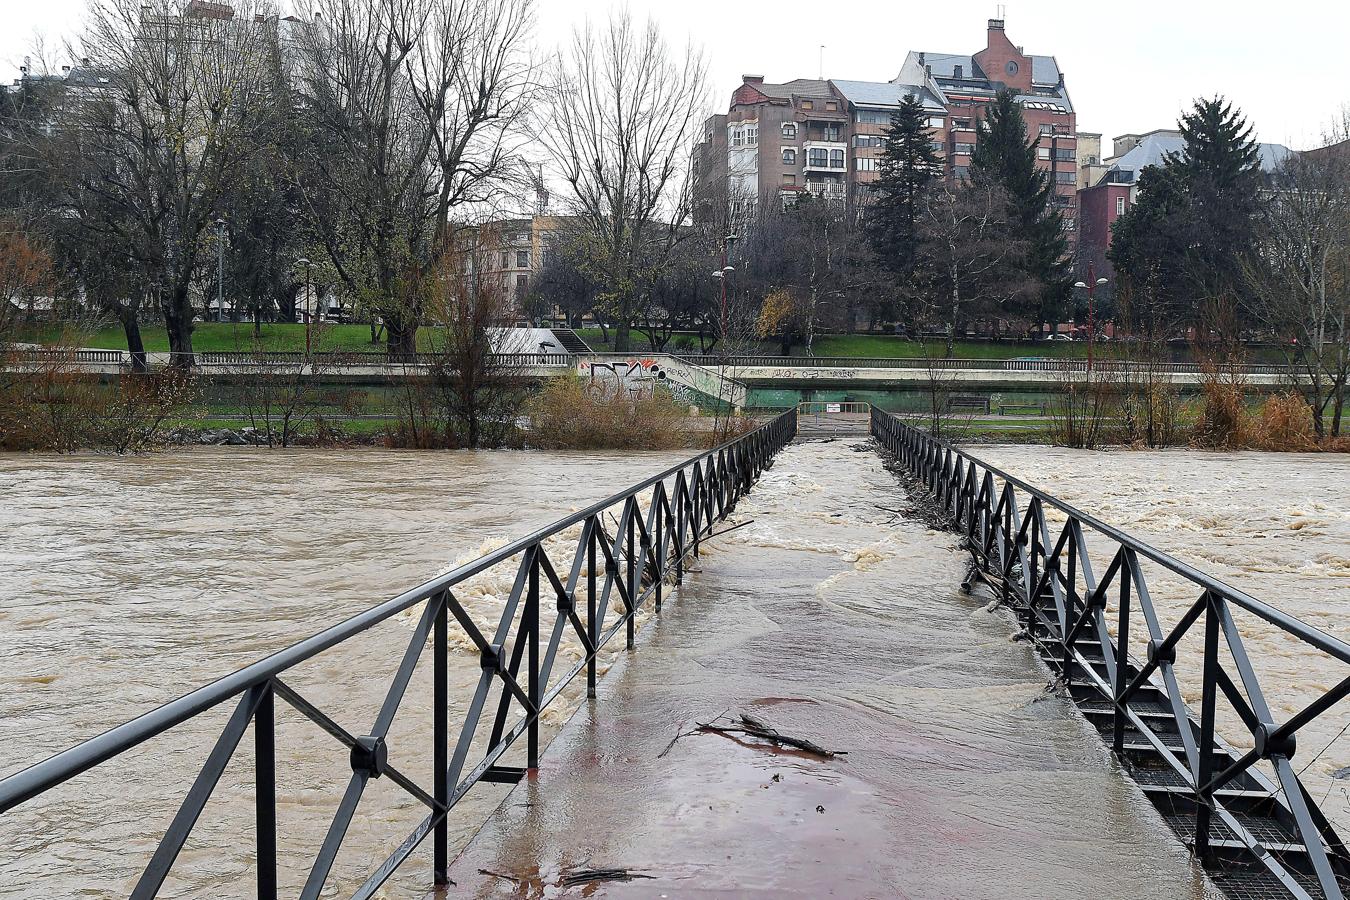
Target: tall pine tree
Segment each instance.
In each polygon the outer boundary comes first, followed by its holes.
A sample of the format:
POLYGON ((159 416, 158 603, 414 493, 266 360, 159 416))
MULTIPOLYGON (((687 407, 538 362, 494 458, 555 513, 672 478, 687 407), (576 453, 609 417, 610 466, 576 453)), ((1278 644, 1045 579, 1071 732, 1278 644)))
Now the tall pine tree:
POLYGON ((912 277, 920 241, 918 223, 922 197, 933 179, 941 175, 941 162, 934 151, 926 123, 927 115, 922 105, 913 94, 908 94, 894 113, 884 135, 885 143, 873 199, 866 212, 866 233, 882 267, 903 283, 912 277))
POLYGON ((1027 273, 1041 284, 1038 307, 1034 312, 1039 321, 1058 320, 1060 309, 1069 296, 1069 263, 1062 217, 1050 203, 1056 186, 1035 166, 1039 137, 1029 141, 1026 136, 1027 127, 1014 93, 1006 89, 999 92, 976 125, 977 139, 970 165, 971 179, 1000 186, 1009 197, 1011 222, 1018 237, 1025 241, 1028 249, 1022 264, 1027 273))
POLYGON ((1176 324, 1189 324, 1231 339, 1241 323, 1247 297, 1246 267, 1258 264, 1257 243, 1262 179, 1258 149, 1246 120, 1221 97, 1197 100, 1179 124, 1186 145, 1181 153, 1167 156, 1161 168, 1146 168, 1140 175, 1137 201, 1114 226, 1110 257, 1125 284, 1137 293, 1149 286, 1167 301, 1176 324))

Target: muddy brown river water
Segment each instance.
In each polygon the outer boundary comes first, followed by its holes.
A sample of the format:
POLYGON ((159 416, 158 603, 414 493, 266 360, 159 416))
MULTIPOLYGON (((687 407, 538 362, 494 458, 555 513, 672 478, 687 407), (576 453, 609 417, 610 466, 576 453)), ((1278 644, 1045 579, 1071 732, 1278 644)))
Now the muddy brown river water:
MULTIPOLYGON (((673 454, 261 452, 192 450, 134 459, 0 455, 0 776, 63 749, 672 464, 673 454)), ((977 453, 1343 638, 1350 563, 1350 459, 1258 454, 1076 454, 1042 448, 983 447, 977 453)), ((125 897, 226 717, 221 708, 0 817, 0 898, 125 897)), ((853 573, 888 559, 955 570, 949 541, 888 540, 890 484, 873 456, 840 441, 812 446, 806 468, 779 468, 753 494, 760 521, 734 538, 763 547, 764 585, 793 565, 791 553, 838 555, 853 573), (848 487, 834 494, 836 473, 848 487)), ((287 762, 278 783, 283 886, 299 884, 350 772, 345 750, 279 705, 278 756, 287 762)), ((252 759, 245 741, 179 859, 164 897, 248 897, 252 891, 252 759)), ((306 664, 287 679, 355 734, 367 732, 414 621, 391 620, 306 664)), ((422 817, 421 807, 385 781, 372 782, 324 896, 346 896, 422 817)), ((1272 695, 1273 706, 1288 711, 1342 676, 1272 639, 1266 668, 1290 689, 1272 695)), ((390 746, 429 746, 427 667, 419 667, 390 746)), ((885 607, 889 588, 861 591, 832 574, 813 590, 823 608, 885 607)), ((1310 773, 1328 793, 1327 812, 1350 806, 1332 772, 1350 763, 1350 736, 1325 751, 1310 773)), ((464 843, 504 793, 489 787, 471 794, 452 819, 452 844, 464 843)), ((480 621, 494 620, 512 573, 477 580, 461 597, 480 621)), ((464 652, 452 661, 452 726, 478 673, 477 656, 464 652)), ((385 890, 389 897, 418 896, 427 886, 425 850, 385 890)), ((425 783, 429 765, 415 754, 397 762, 425 783)), ((565 705, 546 713, 546 731, 556 730, 566 716, 565 705)), ((735 555, 713 552, 706 565, 736 566, 735 555)), ((1136 801, 1118 798, 1117 817, 1136 816, 1136 801)), ((1343 706, 1328 715, 1338 728, 1346 719, 1343 706)))

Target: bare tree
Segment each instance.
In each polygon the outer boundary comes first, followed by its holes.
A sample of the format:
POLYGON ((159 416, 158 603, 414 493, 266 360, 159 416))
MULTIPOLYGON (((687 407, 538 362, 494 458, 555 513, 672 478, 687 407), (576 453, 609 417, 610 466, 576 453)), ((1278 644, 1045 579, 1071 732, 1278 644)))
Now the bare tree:
POLYGON ((72 129, 82 129, 108 164, 97 183, 86 184, 119 212, 128 249, 156 288, 175 364, 192 365, 193 285, 202 272, 204 236, 218 215, 223 189, 243 172, 253 156, 264 117, 257 115, 271 86, 264 70, 264 47, 276 18, 255 21, 255 8, 247 3, 236 4, 229 16, 207 9, 184 8, 172 0, 93 0, 82 53, 101 80, 68 105, 72 129))
POLYGON ((310 219, 348 293, 369 313, 383 319, 390 353, 413 353, 427 298, 424 289, 448 247, 450 214, 458 205, 481 200, 515 170, 514 126, 529 104, 535 72, 525 46, 534 17, 531 0, 312 0, 304 7, 311 24, 297 34, 301 91, 307 111, 300 184, 310 219))
POLYGON ((959 183, 943 180, 922 201, 920 213, 919 275, 914 285, 920 293, 920 305, 928 308, 919 318, 932 319, 936 314, 946 327, 946 356, 953 355, 956 329, 973 307, 1012 299, 1035 287, 1015 275, 1015 264, 1026 251, 1026 242, 1013 233, 1007 216, 1008 204, 1004 192, 996 186, 979 183, 959 183))
POLYGON ((1255 311, 1275 335, 1308 403, 1318 438, 1341 433, 1347 383, 1350 374, 1350 199, 1350 147, 1335 144, 1350 138, 1349 112, 1345 122, 1324 151, 1291 155, 1272 178, 1272 193, 1264 208, 1258 259, 1246 268, 1255 311))
POLYGON ((667 45, 654 21, 639 30, 626 11, 615 14, 604 28, 585 27, 575 33, 571 46, 557 59, 548 78, 549 110, 536 131, 570 190, 569 204, 583 234, 586 272, 600 284, 605 311, 615 319, 615 350, 628 351, 631 330, 654 278, 667 268, 674 248, 690 234, 691 184, 687 176, 689 158, 706 92, 706 64, 701 53, 690 47, 678 56, 667 45))

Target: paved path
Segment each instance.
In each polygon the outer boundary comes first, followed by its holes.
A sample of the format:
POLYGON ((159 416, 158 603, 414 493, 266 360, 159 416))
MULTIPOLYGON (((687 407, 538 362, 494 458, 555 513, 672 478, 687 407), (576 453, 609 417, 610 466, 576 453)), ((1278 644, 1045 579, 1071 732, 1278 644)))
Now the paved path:
POLYGON ((1045 674, 1024 645, 1010 642, 1011 619, 956 591, 964 565, 953 541, 892 512, 906 504, 876 455, 839 440, 791 446, 736 512, 754 523, 720 539, 639 638, 638 650, 615 666, 601 684, 599 700, 580 709, 547 750, 537 777, 516 787, 451 868, 454 896, 513 897, 1203 897, 1212 890, 1133 785, 1120 775, 1096 736, 1066 702, 1044 692, 1045 674), (705 733, 670 739, 724 713, 748 712, 847 755, 824 760, 746 739, 705 733), (585 867, 625 867, 648 878, 563 888, 562 875, 585 867))

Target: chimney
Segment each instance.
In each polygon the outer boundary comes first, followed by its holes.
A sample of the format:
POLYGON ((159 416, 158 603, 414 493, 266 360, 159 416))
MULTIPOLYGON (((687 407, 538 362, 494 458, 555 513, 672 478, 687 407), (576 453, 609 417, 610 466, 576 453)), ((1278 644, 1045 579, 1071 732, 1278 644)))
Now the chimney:
POLYGON ((82 67, 88 67, 90 64, 90 58, 86 57, 81 58, 81 63, 82 67))
POLYGON ((988 19, 988 31, 1004 31, 1005 20, 1000 18, 996 19, 988 19))
POLYGON ((963 67, 959 64, 954 66, 954 78, 959 79, 963 77, 963 67))
POLYGON ((746 74, 742 76, 744 83, 757 85, 764 83, 764 76, 751 74, 746 74))
POLYGON ((313 18, 315 22, 319 22, 322 20, 322 16, 321 12, 316 11, 313 18))
POLYGON ((931 65, 925 65, 925 73, 926 77, 931 78, 932 76, 931 65))
POLYGON ((926 62, 926 52, 919 52, 918 57, 918 61, 920 65, 924 65, 926 62))
POLYGON ((68 74, 71 68, 69 65, 63 65, 61 68, 63 75, 68 74))

